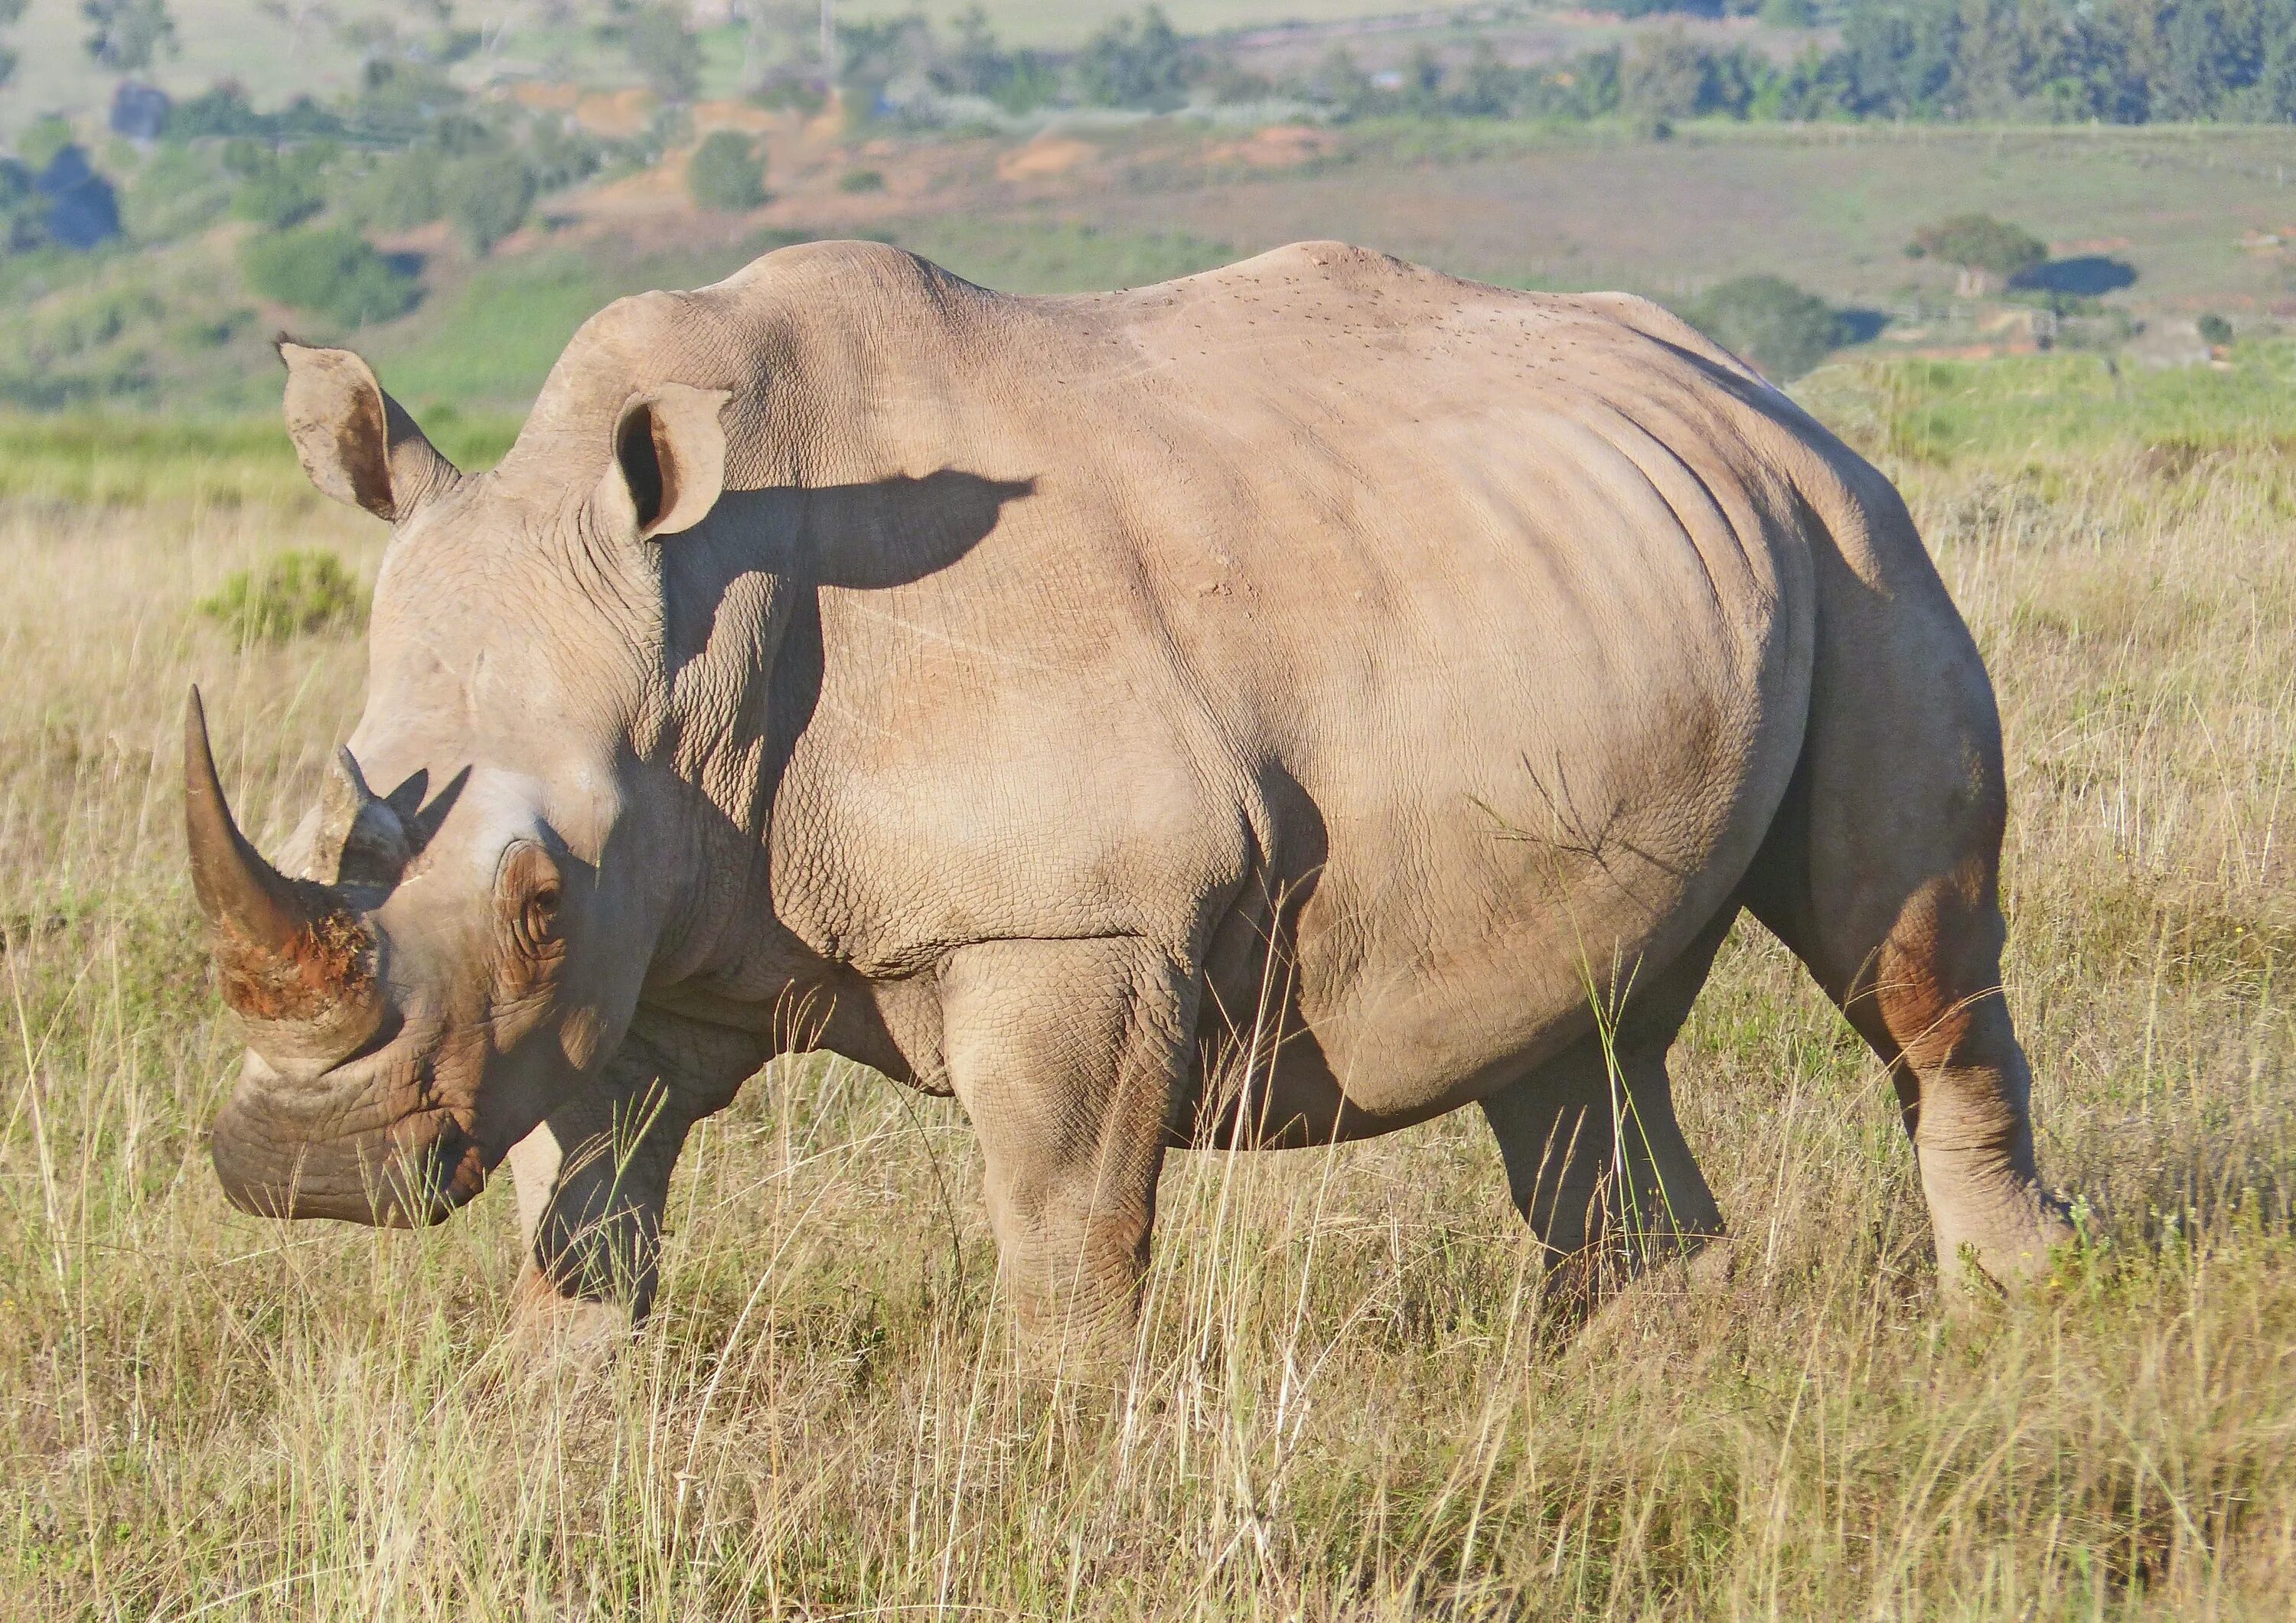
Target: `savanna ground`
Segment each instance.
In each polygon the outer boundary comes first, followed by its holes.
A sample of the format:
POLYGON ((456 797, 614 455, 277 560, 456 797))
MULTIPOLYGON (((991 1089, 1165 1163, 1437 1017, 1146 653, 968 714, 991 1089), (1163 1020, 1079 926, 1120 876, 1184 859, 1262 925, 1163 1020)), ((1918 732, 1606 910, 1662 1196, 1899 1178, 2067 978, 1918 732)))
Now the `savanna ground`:
POLYGON ((1736 1236, 1716 1265, 1645 1281, 1577 1336, 1556 1332, 1485 1129, 1472 1113, 1336 1152, 1172 1159, 1143 1336, 1119 1386, 1054 1387, 1015 1373, 963 1117, 838 1061, 783 1061, 694 1138, 676 1184, 660 1312, 640 1342, 603 1374, 529 1365, 504 1338, 517 1252, 507 1190, 420 1234, 266 1223, 226 1208, 202 1142, 237 1055, 210 989, 180 853, 178 707, 187 680, 203 683, 242 817, 274 839, 307 801, 358 704, 362 646, 351 634, 242 646, 193 607, 230 573, 290 545, 331 546, 371 575, 378 529, 296 490, 275 438, 17 430, 0 522, 0 1616, 29 1618, 1480 1617, 2274 1618, 2296 1611, 2296 922, 2288 845, 2296 775, 2296 446, 2287 350, 2244 347, 2232 373, 2136 373, 2087 358, 1825 370, 1801 392, 1903 482, 2000 684, 2012 772, 2007 984, 2036 1062, 2044 1170, 2079 1196, 2087 1241, 2040 1289, 1997 1302, 1939 1273, 1887 1080, 1786 956, 1750 927, 1727 949, 1677 1058, 1677 1096, 1736 1236))

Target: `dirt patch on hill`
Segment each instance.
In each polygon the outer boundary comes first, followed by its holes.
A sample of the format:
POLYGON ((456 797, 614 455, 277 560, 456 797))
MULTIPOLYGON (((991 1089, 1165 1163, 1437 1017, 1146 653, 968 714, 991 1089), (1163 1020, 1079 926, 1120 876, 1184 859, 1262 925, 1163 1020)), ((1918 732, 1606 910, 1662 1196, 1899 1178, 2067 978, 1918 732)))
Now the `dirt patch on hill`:
POLYGON ((1070 174, 1098 160, 1101 149, 1080 139, 1046 135, 1038 137, 1001 156, 996 167, 998 178, 1009 181, 1042 178, 1070 174))
POLYGON ((1337 148, 1337 140, 1330 132, 1310 126, 1294 124, 1269 126, 1242 140, 1212 144, 1203 152, 1206 165, 1237 164, 1251 168, 1276 169, 1296 168, 1324 156, 1337 148))

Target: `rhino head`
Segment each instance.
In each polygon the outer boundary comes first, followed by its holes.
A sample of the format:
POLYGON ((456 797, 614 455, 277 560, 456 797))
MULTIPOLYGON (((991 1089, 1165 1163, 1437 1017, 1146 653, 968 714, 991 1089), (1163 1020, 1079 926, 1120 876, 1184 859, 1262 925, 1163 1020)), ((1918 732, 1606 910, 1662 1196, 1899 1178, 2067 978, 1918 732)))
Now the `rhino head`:
POLYGON ((609 1055, 627 1025, 651 952, 672 909, 633 807, 656 791, 631 768, 633 733, 660 690, 648 661, 649 541, 693 524, 716 502, 724 478, 723 393, 671 383, 619 389, 619 406, 545 422, 545 454, 487 475, 464 476, 434 448, 356 355, 283 342, 288 425, 304 467, 318 487, 394 526, 373 601, 367 704, 325 794, 272 865, 236 826, 218 780, 196 690, 185 716, 186 824, 195 893, 210 926, 220 990, 245 1026, 247 1051, 235 1090, 213 1127, 214 1163, 230 1200, 247 1210, 403 1226, 435 1220, 475 1195, 503 1155, 609 1055))

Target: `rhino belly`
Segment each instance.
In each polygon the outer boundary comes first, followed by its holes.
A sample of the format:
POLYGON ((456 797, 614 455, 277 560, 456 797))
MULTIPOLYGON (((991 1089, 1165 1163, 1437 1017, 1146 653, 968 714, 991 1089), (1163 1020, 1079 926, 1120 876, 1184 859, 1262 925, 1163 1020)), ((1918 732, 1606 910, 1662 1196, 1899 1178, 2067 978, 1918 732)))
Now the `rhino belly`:
POLYGON ((1284 960, 1271 975, 1266 948, 1227 943, 1218 1011, 1251 1085, 1213 1059, 1206 1100, 1217 1136, 1235 1138, 1240 1103, 1283 1143, 1372 1135, 1454 1109, 1506 1086, 1594 1027, 1595 1007, 1656 978, 1727 903, 1766 833, 1798 758, 1808 701, 1809 608, 1799 593, 1732 602, 1689 591, 1632 617, 1523 615, 1428 658, 1354 663, 1380 670, 1378 684, 1303 707, 1322 722, 1294 737, 1274 774, 1291 787, 1291 809, 1272 802, 1278 847, 1243 931, 1284 960))

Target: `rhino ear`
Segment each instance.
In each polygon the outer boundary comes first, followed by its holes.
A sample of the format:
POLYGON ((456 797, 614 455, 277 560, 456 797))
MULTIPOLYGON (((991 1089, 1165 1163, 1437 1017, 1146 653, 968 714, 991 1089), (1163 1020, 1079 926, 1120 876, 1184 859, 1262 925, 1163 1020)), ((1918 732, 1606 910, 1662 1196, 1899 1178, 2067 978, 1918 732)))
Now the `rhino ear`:
POLYGON ((381 389, 367 363, 348 350, 305 347, 282 336, 276 348, 289 372, 283 398, 287 428, 303 468, 319 491, 396 523, 460 477, 453 464, 434 448, 404 410, 381 389))
POLYGON ((614 463, 608 474, 609 495, 618 508, 625 502, 641 540, 683 532, 704 518, 721 496, 726 471, 726 440, 719 415, 730 392, 667 381, 636 395, 624 407, 614 432, 614 463))

